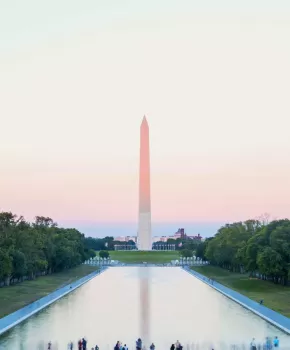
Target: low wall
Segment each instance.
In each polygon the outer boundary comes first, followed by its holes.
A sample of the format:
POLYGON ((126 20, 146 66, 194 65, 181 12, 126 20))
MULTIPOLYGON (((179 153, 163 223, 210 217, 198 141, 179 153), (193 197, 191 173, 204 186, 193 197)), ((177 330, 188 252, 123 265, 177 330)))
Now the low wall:
POLYGON ((105 267, 86 276, 72 283, 65 286, 38 300, 0 319, 0 335, 6 332, 18 324, 45 308, 59 299, 73 291, 92 279, 107 269, 106 267, 105 267))
POLYGON ((120 264, 112 265, 109 267, 181 267, 176 265, 161 264, 157 264, 149 263, 145 264, 141 263, 122 263, 120 264))
MULTIPOLYGON (((121 263, 117 264, 113 264, 109 266, 112 267, 171 267, 169 268, 176 267, 183 267, 182 265, 176 264, 178 265, 173 265, 169 263, 146 263, 148 264, 142 263, 121 263)), ((191 265, 193 266, 197 266, 197 267, 201 266, 205 266, 201 264, 191 265)), ((188 265, 184 265, 184 267, 186 266, 188 265)))
POLYGON ((257 315, 286 333, 290 335, 290 319, 284 316, 279 313, 272 310, 239 293, 215 281, 214 280, 213 285, 209 280, 209 278, 197 272, 186 267, 184 267, 183 270, 189 273, 218 291, 224 295, 257 315))

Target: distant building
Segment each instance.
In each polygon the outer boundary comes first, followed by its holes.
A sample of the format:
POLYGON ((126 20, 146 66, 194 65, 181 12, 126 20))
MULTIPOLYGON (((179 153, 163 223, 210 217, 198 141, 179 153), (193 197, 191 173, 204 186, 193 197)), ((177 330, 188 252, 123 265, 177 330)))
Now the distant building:
POLYGON ((202 236, 201 238, 200 234, 191 236, 189 236, 185 233, 185 229, 184 228, 180 228, 171 236, 157 236, 153 237, 153 243, 159 242, 159 241, 163 242, 167 242, 168 239, 173 239, 175 240, 180 239, 184 240, 186 239, 190 239, 195 240, 202 241, 202 236))
POLYGON ((134 242, 135 244, 137 241, 137 237, 135 236, 117 236, 119 237, 115 237, 114 241, 115 239, 115 241, 126 242, 130 241, 130 240, 134 242))
POLYGON ((166 236, 154 236, 153 239, 153 243, 160 242, 167 242, 168 237, 166 236))
POLYGON ((126 237, 124 236, 118 236, 120 237, 115 237, 114 239, 115 241, 126 242, 126 237))
MULTIPOLYGON (((173 234, 175 235, 168 236, 162 235, 164 236, 154 236, 152 240, 153 242, 151 243, 161 242, 165 243, 169 240, 167 239, 175 239, 173 240, 182 239, 182 240, 189 239, 201 241, 203 240, 200 234, 196 235, 192 235, 190 236, 185 233, 185 229, 184 228, 180 228, 173 234)), ((115 241, 125 242, 132 241, 135 243, 137 243, 137 236, 118 236, 120 237, 115 237, 115 241)))
POLYGON ((184 231, 184 228, 179 228, 178 231, 174 234, 175 235, 168 238, 179 239, 184 239, 186 235, 184 231))
POLYGON ((202 236, 201 238, 200 234, 199 234, 195 236, 186 236, 190 239, 202 241, 202 236))

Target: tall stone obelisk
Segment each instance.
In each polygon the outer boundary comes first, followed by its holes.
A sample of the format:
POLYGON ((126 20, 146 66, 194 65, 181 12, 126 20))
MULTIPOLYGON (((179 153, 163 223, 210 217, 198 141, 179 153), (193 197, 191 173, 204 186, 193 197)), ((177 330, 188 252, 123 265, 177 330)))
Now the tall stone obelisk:
POLYGON ((139 250, 152 250, 151 229, 151 209, 150 186, 150 162, 149 131, 149 127, 145 116, 144 116, 141 124, 140 133, 140 155, 139 190, 139 215, 138 236, 138 240, 137 244, 139 250))

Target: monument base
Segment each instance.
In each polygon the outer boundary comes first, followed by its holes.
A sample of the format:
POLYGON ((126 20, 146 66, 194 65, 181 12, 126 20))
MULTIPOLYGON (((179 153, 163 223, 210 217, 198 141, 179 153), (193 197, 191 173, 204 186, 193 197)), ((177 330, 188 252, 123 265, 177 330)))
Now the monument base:
POLYGON ((143 251, 151 251, 152 249, 151 228, 151 212, 147 212, 149 213, 139 213, 139 220, 138 239, 137 244, 138 250, 143 251))

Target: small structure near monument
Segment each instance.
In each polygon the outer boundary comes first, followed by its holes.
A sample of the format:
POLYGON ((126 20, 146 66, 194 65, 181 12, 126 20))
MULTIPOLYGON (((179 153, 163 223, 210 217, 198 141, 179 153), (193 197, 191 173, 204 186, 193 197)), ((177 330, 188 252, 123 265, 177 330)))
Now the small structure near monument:
POLYGON ((124 244, 118 245, 119 244, 115 245, 114 246, 114 250, 117 251, 132 251, 137 250, 135 245, 131 244, 124 244))
POLYGON ((158 244, 153 244, 153 246, 152 250, 155 251, 175 251, 176 249, 176 245, 174 244, 160 243, 156 243, 158 244))

